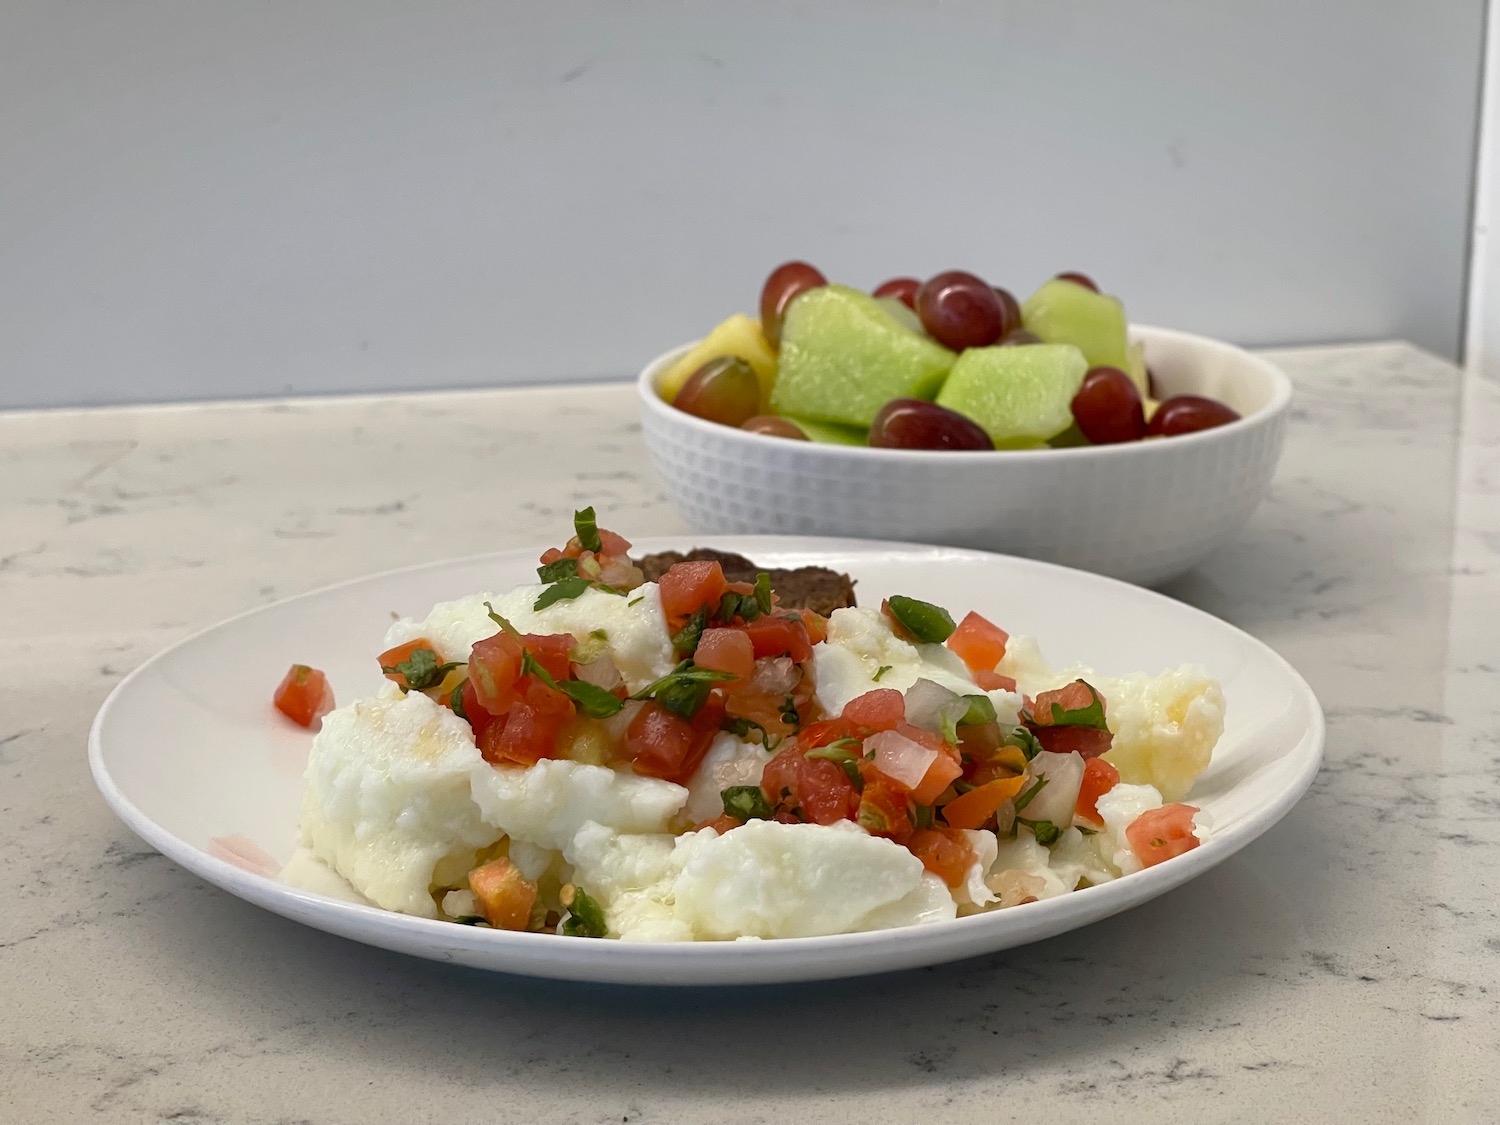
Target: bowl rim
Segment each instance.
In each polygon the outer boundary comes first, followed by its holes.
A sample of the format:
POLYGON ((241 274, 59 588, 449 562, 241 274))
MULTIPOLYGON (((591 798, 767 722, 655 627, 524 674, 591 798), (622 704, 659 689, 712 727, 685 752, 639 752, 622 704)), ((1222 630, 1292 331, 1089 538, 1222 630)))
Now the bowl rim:
MULTIPOLYGON (((1264 357, 1232 343, 1175 329, 1133 324, 1128 327, 1131 340, 1145 342, 1154 338, 1196 348, 1229 352, 1239 360, 1259 369, 1269 380, 1272 389, 1269 401, 1256 411, 1221 426, 1172 437, 1168 443, 1154 440, 1056 448, 997 450, 924 450, 881 448, 809 441, 794 443, 797 451, 813 457, 847 456, 880 459, 897 458, 906 463, 931 462, 947 465, 997 463, 1020 457, 1033 464, 1059 458, 1116 458, 1150 456, 1159 448, 1182 450, 1232 438, 1269 424, 1287 410, 1294 390, 1288 375, 1264 357)), ((785 449, 788 439, 722 425, 677 410, 658 395, 655 382, 668 366, 701 341, 693 341, 670 348, 647 363, 635 381, 644 409, 675 425, 686 426, 730 442, 775 443, 785 449)))

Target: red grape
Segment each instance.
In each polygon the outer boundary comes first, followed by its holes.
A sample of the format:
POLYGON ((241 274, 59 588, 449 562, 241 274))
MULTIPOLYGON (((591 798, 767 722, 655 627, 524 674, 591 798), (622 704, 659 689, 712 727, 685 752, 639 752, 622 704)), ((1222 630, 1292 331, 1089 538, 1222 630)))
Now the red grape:
POLYGON ((993 287, 1000 303, 1002 314, 1002 329, 1000 335, 1001 339, 1017 331, 1022 330, 1022 316, 1020 306, 1015 297, 1007 290, 1000 287, 993 287))
POLYGON ((994 289, 978 277, 962 271, 948 271, 931 278, 919 288, 916 298, 916 310, 928 334, 940 343, 954 350, 993 344, 1000 338, 1005 322, 1000 301, 994 289))
POLYGON ((1079 390, 1071 402, 1071 409, 1079 428, 1091 443, 1098 445, 1138 440, 1147 432, 1141 398, 1135 384, 1125 372, 1113 367, 1095 367, 1087 373, 1079 390))
POLYGON ((1082 286, 1096 293, 1100 292, 1097 284, 1087 275, 1077 272, 1070 271, 1057 274, 1056 279, 1066 280, 1082 286))
POLYGON ((730 426, 739 426, 758 412, 760 400, 760 387, 754 371, 745 360, 732 356, 723 356, 708 361, 689 377, 673 401, 673 405, 686 412, 706 420, 730 426))
POLYGON ((938 450, 992 450, 994 446, 988 434, 976 423, 964 415, 932 403, 910 398, 902 398, 889 401, 878 412, 869 430, 869 443, 872 447, 938 450))
POLYGON ((1211 399, 1193 395, 1177 395, 1162 402, 1146 428, 1146 436, 1173 436, 1212 428, 1238 420, 1241 416, 1227 405, 1211 399))
POLYGON ((746 431, 795 440, 809 440, 805 432, 789 419, 773 415, 756 415, 741 423, 740 428, 746 431))
POLYGON ((872 295, 876 297, 894 297, 900 300, 910 308, 915 309, 915 297, 921 283, 918 279, 909 277, 899 277, 884 282, 874 290, 872 295))
POLYGON ((1006 334, 999 343, 1004 346, 1014 346, 1040 344, 1044 342, 1040 336, 1023 328, 1018 328, 1006 334))
POLYGON ((826 285, 828 280, 821 272, 806 262, 793 261, 782 264, 772 271, 764 285, 760 300, 760 314, 763 333, 771 346, 778 346, 785 310, 792 300, 806 290, 826 285))

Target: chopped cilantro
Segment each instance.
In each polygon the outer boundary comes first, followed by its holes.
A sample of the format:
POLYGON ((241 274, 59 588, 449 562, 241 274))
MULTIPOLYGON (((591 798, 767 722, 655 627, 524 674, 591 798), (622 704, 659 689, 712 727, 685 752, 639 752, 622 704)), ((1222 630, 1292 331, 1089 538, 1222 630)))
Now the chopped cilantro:
POLYGON ((951 635, 956 627, 951 615, 944 609, 932 604, 901 595, 893 595, 887 601, 887 607, 891 616, 918 641, 924 643, 941 643, 951 635))
POLYGON ((769 614, 772 609, 772 596, 769 573, 765 572, 759 572, 754 583, 754 596, 758 609, 762 615, 769 614))
POLYGON ((779 738, 773 739, 761 724, 745 718, 732 716, 725 719, 721 725, 721 729, 744 739, 749 739, 752 731, 759 732, 761 744, 768 750, 774 750, 781 743, 779 738))
POLYGON ((1103 699, 1095 689, 1084 680, 1073 681, 1087 688, 1091 696, 1091 702, 1085 707, 1065 710, 1060 704, 1053 701, 1050 705, 1050 722, 1042 725, 1083 727, 1100 730, 1107 730, 1103 699))
POLYGON ((860 757, 860 740, 850 737, 839 739, 825 746, 815 748, 806 752, 805 757, 810 760, 824 760, 840 762, 854 762, 860 757))
POLYGON ((801 720, 793 696, 787 695, 781 708, 780 715, 781 719, 795 729, 800 729, 801 720))
POLYGON ((917 804, 913 804, 913 822, 915 827, 920 829, 933 827, 934 821, 934 810, 932 806, 917 804))
POLYGON ((382 673, 402 675, 407 690, 422 691, 440 684, 449 671, 459 666, 460 662, 439 663, 434 649, 424 647, 413 650, 407 658, 393 666, 382 666, 382 673))
POLYGON ((774 814, 760 786, 747 785, 730 787, 720 791, 725 815, 747 822, 754 819, 769 820, 774 814))
POLYGON ((1017 817, 1017 823, 1025 825, 1031 829, 1037 842, 1045 846, 1049 846, 1056 842, 1062 833, 1062 829, 1050 821, 1042 820, 1031 821, 1017 817))
POLYGON ((492 604, 486 600, 484 604, 488 615, 495 624, 499 625, 502 631, 514 638, 519 638, 520 634, 514 625, 494 610, 492 604))
POLYGON ((691 656, 695 652, 708 620, 707 607, 700 607, 671 639, 675 655, 680 659, 691 656))
POLYGON ((1029 804, 1047 783, 1047 778, 1041 777, 1015 799, 1014 804, 1015 811, 1018 813, 1026 808, 1029 804))
POLYGON ((449 697, 449 706, 455 715, 466 720, 468 719, 462 700, 462 689, 466 680, 454 686, 449 697))
POLYGON ((1018 726, 1007 735, 1002 745, 1007 745, 1020 749, 1029 763, 1042 748, 1039 742, 1031 731, 1023 726, 1018 726))
POLYGON ((872 682, 879 682, 886 673, 892 670, 893 666, 888 665, 880 666, 872 678, 872 682))
POLYGON ((730 673, 698 668, 689 660, 684 660, 668 675, 654 682, 631 697, 635 700, 654 699, 669 711, 690 720, 702 707, 706 701, 714 683, 737 678, 730 673))
POLYGON ((523 650, 521 670, 523 674, 534 675, 548 686, 567 695, 587 717, 601 719, 610 717, 618 713, 624 705, 620 699, 597 685, 579 680, 567 680, 560 683, 535 659, 529 651, 523 650))
POLYGON ((457 924, 471 926, 488 925, 487 921, 482 915, 459 915, 452 920, 457 924))
POLYGON ((644 600, 644 595, 640 595, 627 602, 627 608, 632 607, 644 600))
POLYGON ((553 562, 539 566, 537 572, 539 579, 544 583, 551 583, 566 578, 578 576, 578 559, 569 557, 563 557, 553 562))
POLYGON ((576 599, 592 585, 589 579, 579 576, 562 578, 547 586, 537 598, 533 606, 533 611, 539 611, 560 601, 576 599))
POLYGON ((597 528, 595 509, 591 506, 575 512, 574 519, 575 532, 581 546, 585 550, 597 553, 602 550, 602 541, 597 528))

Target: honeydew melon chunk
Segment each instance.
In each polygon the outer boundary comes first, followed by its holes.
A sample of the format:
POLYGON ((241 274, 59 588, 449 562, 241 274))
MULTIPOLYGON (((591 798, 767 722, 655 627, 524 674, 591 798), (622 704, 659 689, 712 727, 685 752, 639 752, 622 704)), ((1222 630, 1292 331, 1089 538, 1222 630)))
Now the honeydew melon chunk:
POLYGON ((1132 368, 1127 322, 1122 305, 1116 298, 1094 292, 1086 287, 1065 279, 1055 278, 1044 284, 1022 304, 1023 326, 1049 344, 1072 344, 1081 350, 1090 367, 1108 366, 1127 371, 1137 383, 1144 396, 1144 352, 1133 360, 1138 372, 1132 368))
POLYGON ((969 417, 988 432, 997 449, 1033 448, 1067 431, 1074 423, 1070 405, 1090 365, 1079 348, 1068 344, 1041 344, 1024 346, 998 346, 969 348, 960 355, 935 402, 969 417))
POLYGON ((868 429, 790 416, 786 416, 788 421, 792 422, 804 431, 809 439, 814 442, 856 446, 868 445, 868 429))
POLYGON ((672 402, 688 378, 708 361, 725 356, 733 356, 745 360, 755 373, 761 392, 760 410, 766 410, 777 371, 777 356, 764 336, 759 320, 742 314, 734 314, 716 326, 708 335, 668 369, 658 380, 659 394, 666 402, 672 402))
POLYGON ((955 354, 901 323, 871 295, 840 285, 832 284, 807 291, 793 300, 786 312, 782 330, 778 372, 769 403, 773 412, 795 418, 868 428, 880 408, 892 399, 908 397, 932 401, 954 363, 955 354))
POLYGON ((1127 364, 1124 369, 1136 385, 1144 402, 1149 396, 1149 383, 1146 366, 1144 345, 1134 341, 1127 346, 1127 364))

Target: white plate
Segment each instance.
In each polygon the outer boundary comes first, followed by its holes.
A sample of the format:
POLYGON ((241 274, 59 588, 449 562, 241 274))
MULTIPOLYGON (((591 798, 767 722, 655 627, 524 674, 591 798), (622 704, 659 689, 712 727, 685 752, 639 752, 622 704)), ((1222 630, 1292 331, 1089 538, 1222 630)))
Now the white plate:
MULTIPOLYGON (((1272 827, 1298 801, 1319 768, 1324 737, 1323 713, 1307 683, 1271 649, 1230 625, 1158 594, 1096 575, 1027 560, 965 550, 851 540, 703 536, 692 542, 740 552, 767 566, 823 564, 855 576, 861 605, 898 591, 962 611, 976 609, 1012 632, 1036 635, 1053 664, 1089 663, 1108 675, 1199 662, 1223 683, 1228 705, 1225 735, 1189 799, 1212 814, 1216 831, 1210 842, 1174 860, 1116 881, 1037 903, 933 925, 839 936, 730 943, 632 943, 495 931, 400 915, 286 886, 229 854, 235 846, 284 862, 296 844, 303 764, 310 736, 274 712, 270 694, 291 662, 325 669, 341 701, 373 693, 380 682, 373 661, 393 611, 422 617, 434 602, 533 580, 537 551, 516 551, 434 564, 366 578, 258 609, 206 630, 153 657, 119 684, 97 715, 90 736, 90 766, 104 798, 135 833, 176 862, 234 895, 310 926, 384 948, 485 969, 556 978, 640 984, 745 984, 851 976, 943 962, 1021 945, 1099 920, 1162 894, 1221 862, 1272 827)), ((689 546, 679 539, 638 543, 644 552, 689 546)))

